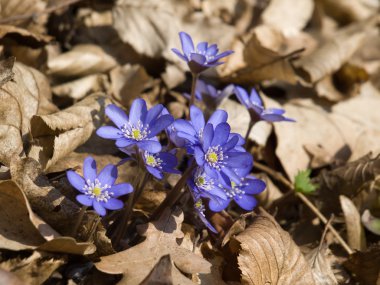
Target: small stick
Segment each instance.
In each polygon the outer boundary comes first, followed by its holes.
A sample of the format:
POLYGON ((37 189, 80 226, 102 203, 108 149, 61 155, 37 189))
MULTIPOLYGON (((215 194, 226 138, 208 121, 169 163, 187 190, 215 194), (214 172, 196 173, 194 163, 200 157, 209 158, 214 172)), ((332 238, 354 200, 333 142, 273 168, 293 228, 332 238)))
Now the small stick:
POLYGON ((276 171, 267 166, 264 165, 258 162, 254 162, 254 167, 265 172, 269 175, 289 188, 292 191, 289 193, 295 193, 296 196, 300 198, 303 203, 321 220, 332 233, 338 241, 346 251, 347 253, 351 255, 353 251, 344 240, 331 224, 329 224, 327 219, 314 205, 304 194, 294 191, 294 187, 292 183, 279 172, 276 171))

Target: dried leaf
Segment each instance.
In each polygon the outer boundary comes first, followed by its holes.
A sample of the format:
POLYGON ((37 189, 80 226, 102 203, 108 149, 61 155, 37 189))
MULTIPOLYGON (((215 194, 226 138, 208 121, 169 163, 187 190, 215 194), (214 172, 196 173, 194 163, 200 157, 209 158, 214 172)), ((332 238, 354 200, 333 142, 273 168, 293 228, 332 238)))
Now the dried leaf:
POLYGON ((363 251, 366 247, 366 241, 363 228, 361 224, 361 219, 360 214, 353 202, 345 196, 341 195, 340 197, 340 202, 343 212, 346 224, 347 230, 347 237, 349 246, 354 250, 359 250, 363 251))
POLYGON ((0 284, 15 285, 25 285, 25 283, 20 280, 16 275, 1 268, 0 269, 0 284))
POLYGON ((14 75, 14 79, 1 86, 0 93, 0 99, 2 103, 0 106, 0 140, 1 144, 0 153, 0 162, 8 166, 13 156, 22 155, 23 149, 23 139, 26 139, 30 129, 30 120, 32 116, 42 111, 43 112, 54 109, 49 100, 51 95, 49 89, 45 87, 48 83, 46 77, 37 71, 20 63, 16 63, 13 68, 14 75))
POLYGON ((98 93, 87 97, 83 100, 68 108, 59 112, 50 115, 34 116, 31 120, 31 132, 34 141, 28 156, 35 159, 40 162, 44 169, 48 168, 61 158, 69 154, 88 140, 96 128, 100 126, 104 120, 104 109, 110 102, 108 98, 102 93, 98 93))
POLYGON ((305 260, 300 250, 291 238, 287 232, 285 232, 269 214, 262 213, 254 218, 253 224, 235 238, 241 248, 239 252, 238 259, 239 268, 242 274, 242 284, 253 284, 257 285, 266 284, 315 284, 311 269, 305 260))
POLYGON ((327 254, 328 246, 321 246, 323 247, 318 247, 314 249, 307 254, 306 258, 310 265, 311 265, 312 271, 316 285, 338 285, 338 282, 333 272, 331 263, 328 258, 327 254))
POLYGON ((105 72, 109 70, 117 64, 114 58, 109 55, 100 47, 96 45, 86 44, 81 44, 83 45, 78 45, 69 51, 58 56, 48 60, 48 70, 49 74, 59 77, 76 77, 99 73, 105 72))
POLYGON ((145 278, 143 282, 141 282, 141 285, 158 284, 167 285, 171 285, 173 284, 172 275, 172 262, 170 256, 171 255, 166 255, 162 257, 161 258, 153 268, 149 275, 145 278))
POLYGON ((379 246, 375 246, 364 252, 356 252, 349 256, 349 259, 342 264, 352 273, 355 278, 360 284, 377 285, 379 280, 380 272, 380 250, 379 246))
POLYGON ((17 44, 27 46, 33 48, 37 48, 42 47, 52 41, 52 37, 31 32, 31 31, 13 26, 7 25, 0 25, 0 44, 9 44, 9 40, 16 42, 17 44))
POLYGON ((8 59, 0 61, 0 87, 6 83, 7 82, 13 79, 14 75, 13 71, 12 70, 15 60, 15 58, 13 57, 8 58, 8 59))
POLYGON ((301 0, 296 2, 293 0, 272 0, 261 16, 262 22, 267 25, 272 26, 276 28, 281 31, 285 35, 291 35, 295 34, 304 28, 309 20, 312 14, 314 7, 314 1, 310 0, 305 1, 301 0))
POLYGON ((374 29, 380 18, 378 17, 373 17, 367 21, 353 24, 337 32, 332 38, 311 54, 302 58, 298 61, 294 63, 297 74, 307 82, 314 83, 320 80, 327 75, 336 71, 364 44, 364 40, 367 33, 374 29))
POLYGON ((174 284, 194 284, 178 271, 180 270, 188 274, 195 273, 210 273, 210 264, 205 260, 186 249, 182 248, 177 244, 176 240, 183 237, 183 232, 179 229, 183 219, 183 214, 179 208, 172 214, 169 209, 164 213, 158 221, 148 224, 144 233, 146 240, 139 244, 127 250, 108 256, 101 258, 101 261, 95 264, 98 270, 111 274, 125 274, 119 285, 127 285, 140 284, 148 275, 160 259, 164 256, 169 254, 175 265, 172 269, 171 273, 174 284))

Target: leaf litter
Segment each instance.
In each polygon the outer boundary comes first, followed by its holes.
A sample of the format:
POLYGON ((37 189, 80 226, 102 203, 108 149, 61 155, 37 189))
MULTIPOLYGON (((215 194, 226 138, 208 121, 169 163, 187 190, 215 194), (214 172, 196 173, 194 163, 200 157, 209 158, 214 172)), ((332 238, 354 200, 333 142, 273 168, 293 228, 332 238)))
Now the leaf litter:
MULTIPOLYGON (((378 3, 374 1, 295 1, 282 0, 260 1, 136 1, 132 0, 104 1, 74 1, 10 0, 0 2, 0 197, 2 218, 0 224, 0 284, 95 284, 157 284, 378 284, 380 279, 379 257, 380 215, 379 149, 380 68, 378 3), (110 124, 105 108, 112 103, 127 111, 136 98, 144 98, 149 108, 161 103, 177 118, 185 118, 189 111, 184 93, 189 93, 191 83, 187 66, 172 53, 170 49, 179 47, 178 34, 181 30, 190 34, 196 43, 203 41, 218 44, 220 51, 233 50, 234 54, 224 58, 226 64, 204 71, 199 78, 221 91, 230 84, 240 84, 247 90, 256 88, 266 108, 283 108, 295 124, 259 122, 247 136, 246 147, 256 160, 250 173, 266 182, 267 189, 257 197, 261 208, 248 213, 232 204, 219 213, 202 212, 219 233, 208 232, 194 213, 189 197, 184 195, 179 198, 181 207, 167 207, 156 221, 152 216, 181 176, 177 174, 166 175, 164 180, 143 182, 141 162, 130 160, 118 166, 118 183, 129 182, 141 187, 142 195, 130 210, 128 223, 120 244, 115 237, 123 226, 118 223, 123 213, 120 209, 101 219, 95 211, 87 209, 78 225, 82 209, 66 176, 68 170, 80 171, 84 158, 92 155, 103 169, 108 164, 118 164, 126 155, 112 144, 96 135, 98 127, 110 124)), ((232 91, 218 106, 228 112, 228 121, 233 131, 245 137, 252 117, 232 91)), ((176 155, 180 162, 184 154, 177 150, 176 155)), ((182 162, 178 169, 184 170, 187 162, 182 162)), ((121 198, 127 206, 131 197, 121 198)))

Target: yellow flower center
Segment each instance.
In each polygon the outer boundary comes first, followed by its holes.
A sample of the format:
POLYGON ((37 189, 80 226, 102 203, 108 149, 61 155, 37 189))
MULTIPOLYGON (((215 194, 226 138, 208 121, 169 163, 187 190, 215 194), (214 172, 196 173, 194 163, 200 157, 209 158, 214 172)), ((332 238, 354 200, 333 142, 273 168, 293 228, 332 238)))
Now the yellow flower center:
POLYGON ((102 189, 98 187, 94 187, 93 189, 93 193, 95 196, 99 196, 101 194, 102 190, 102 189))
POLYGON ((154 165, 156 164, 156 160, 152 155, 148 155, 146 158, 146 163, 149 165, 154 165))
POLYGON ((236 187, 236 183, 233 181, 231 181, 231 187, 234 188, 236 187))
POLYGON ((195 207, 198 208, 202 207, 202 202, 203 201, 199 200, 195 203, 195 207))
POLYGON ((198 177, 196 182, 198 183, 196 184, 203 185, 205 182, 205 178, 201 176, 199 177, 198 177))
POLYGON ((140 130, 136 129, 133 129, 132 131, 132 135, 135 140, 136 138, 136 140, 140 138, 141 134, 140 130))
POLYGON ((218 157, 217 153, 213 152, 211 152, 207 154, 208 161, 214 163, 216 163, 218 161, 218 157))

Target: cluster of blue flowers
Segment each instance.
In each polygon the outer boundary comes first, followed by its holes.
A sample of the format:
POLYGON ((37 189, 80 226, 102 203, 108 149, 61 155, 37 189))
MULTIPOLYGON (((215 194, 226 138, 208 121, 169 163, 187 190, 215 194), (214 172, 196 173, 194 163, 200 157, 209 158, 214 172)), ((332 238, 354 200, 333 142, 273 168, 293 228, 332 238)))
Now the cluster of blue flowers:
MULTIPOLYGON (((129 116, 120 108, 115 105, 107 106, 105 112, 115 126, 102 126, 96 132, 98 136, 115 141, 115 146, 128 155, 128 159, 134 159, 143 163, 147 172, 158 179, 162 179, 165 173, 181 173, 176 168, 178 163, 176 155, 176 149, 181 148, 185 149, 193 170, 187 180, 187 184, 194 201, 194 207, 200 218, 211 231, 216 232, 215 228, 207 221, 205 213, 205 203, 212 212, 224 211, 233 199, 242 208, 248 211, 252 210, 258 203, 254 196, 263 191, 267 185, 261 180, 256 178, 250 174, 253 164, 253 157, 244 149, 245 139, 239 134, 233 133, 227 121, 228 115, 224 110, 217 110, 206 120, 202 110, 194 105, 190 106, 190 120, 174 119, 163 105, 159 104, 148 110, 146 103, 143 99, 135 99, 131 105, 129 116), (161 132, 165 132, 171 143, 163 147, 158 137, 161 132)), ((107 210, 117 210, 123 208, 125 204, 117 198, 133 191, 133 187, 128 183, 115 184, 117 176, 117 167, 113 165, 108 165, 97 175, 95 160, 89 157, 84 161, 83 170, 83 178, 73 171, 67 171, 67 177, 70 182, 81 194, 77 196, 77 201, 86 206, 92 206, 99 215, 104 216, 107 210)), ((198 101, 209 102, 214 110, 223 98, 235 93, 241 102, 249 111, 253 122, 264 120, 273 122, 280 121, 294 121, 283 116, 285 110, 279 109, 264 109, 263 104, 257 92, 253 89, 250 96, 244 89, 238 86, 229 85, 223 91, 219 91, 199 80, 194 93, 198 101)), ((188 34, 180 32, 183 53, 176 49, 172 49, 179 57, 187 63, 191 72, 196 75, 210 67, 222 64, 219 60, 229 55, 233 51, 228 51, 218 54, 218 47, 201 41, 195 49, 192 39, 188 34)))

